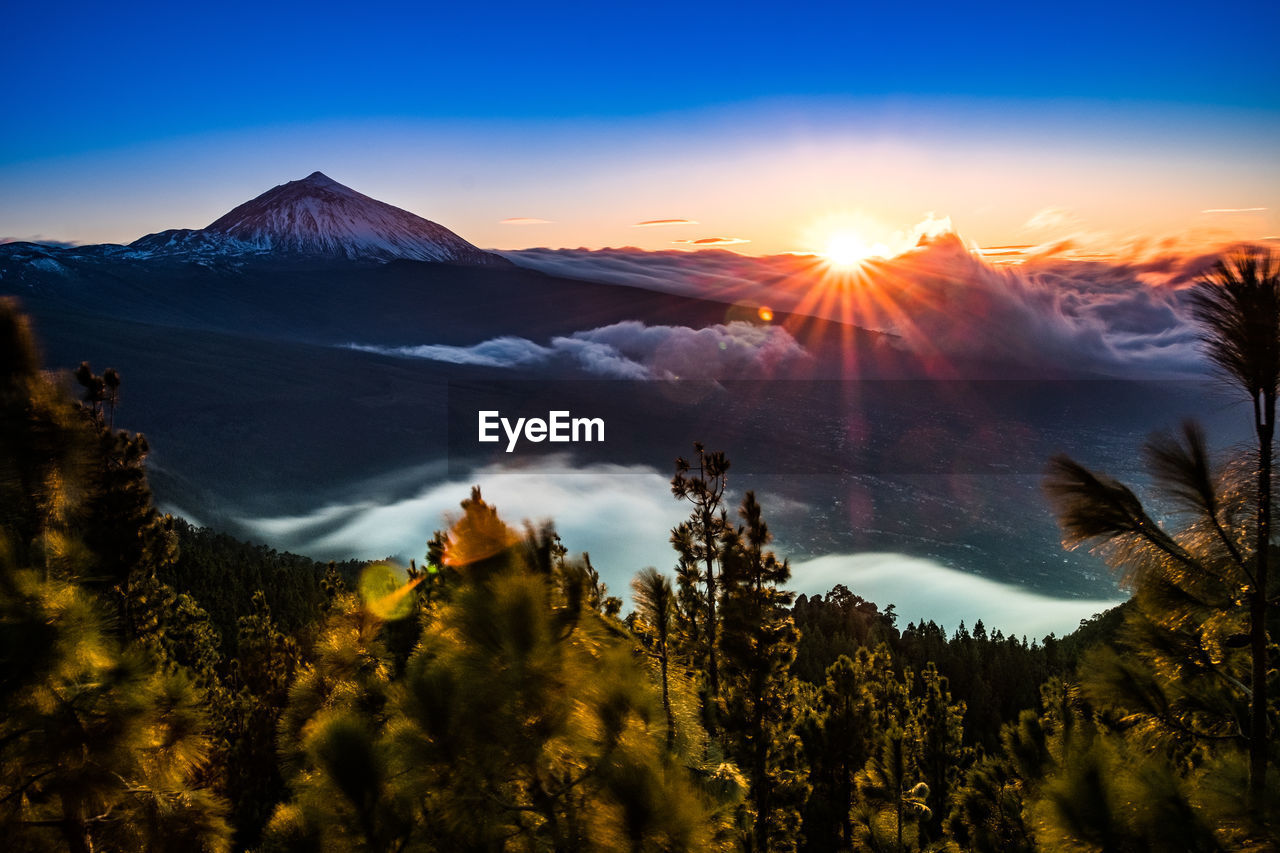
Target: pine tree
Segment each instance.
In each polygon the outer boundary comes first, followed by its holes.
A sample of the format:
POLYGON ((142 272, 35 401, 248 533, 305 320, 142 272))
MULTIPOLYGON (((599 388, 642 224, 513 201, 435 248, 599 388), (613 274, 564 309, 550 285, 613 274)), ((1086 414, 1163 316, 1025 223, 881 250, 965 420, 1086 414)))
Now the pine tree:
POLYGON ((753 822, 745 846, 750 851, 793 850, 800 839, 795 830, 805 793, 796 726, 796 681, 789 669, 795 657, 798 636, 788 610, 793 596, 778 586, 790 580, 790 565, 765 548, 773 541, 753 492, 747 492, 739 512, 745 524, 723 535, 723 632, 720 643, 724 662, 724 691, 722 697, 722 717, 729 755, 737 761, 749 778, 748 800, 753 822))
POLYGON ((722 557, 720 542, 725 532, 730 528, 723 505, 730 462, 722 451, 707 452, 701 443, 695 442, 696 465, 681 457, 676 460, 676 472, 671 482, 672 494, 678 499, 689 501, 693 507, 690 518, 672 531, 672 543, 680 554, 682 565, 702 564, 705 568, 700 579, 705 588, 705 610, 702 632, 705 643, 708 686, 712 705, 721 693, 718 657, 719 623, 716 613, 718 601, 719 570, 722 557))
POLYGON ((880 673, 872 661, 872 652, 864 646, 857 652, 857 660, 842 655, 828 668, 825 682, 798 727, 803 744, 813 790, 803 818, 807 848, 813 850, 852 849, 854 843, 852 817, 855 791, 855 777, 870 758, 881 712, 866 685, 867 679, 880 673))
POLYGON ((920 822, 931 817, 927 804, 928 788, 924 782, 915 781, 911 757, 904 732, 896 723, 892 723, 883 733, 876 751, 856 777, 859 804, 855 809, 855 838, 862 845, 874 850, 893 850, 899 852, 909 849, 920 849, 918 829, 920 822))
POLYGON ((182 668, 156 665, 155 655, 125 643, 102 615, 104 600, 78 582, 120 555, 95 551, 98 542, 142 540, 154 510, 142 513, 113 518, 99 510, 119 497, 111 491, 120 483, 102 474, 111 457, 102 455, 101 429, 39 373, 32 335, 12 302, 0 301, 0 352, 9 356, 0 372, 0 478, 5 510, 0 519, 0 706, 0 825, 7 843, 16 849, 123 850, 219 850, 227 847, 229 830, 224 819, 225 805, 200 781, 211 751, 201 692, 182 668), (120 527, 104 540, 88 536, 110 524, 120 527))
POLYGON ((277 628, 263 592, 259 591, 252 596, 249 613, 239 618, 235 652, 231 660, 225 686, 231 694, 216 725, 224 743, 221 759, 226 768, 228 791, 238 846, 254 847, 276 803, 285 797, 285 784, 277 759, 278 726, 287 701, 289 686, 300 663, 298 644, 277 628))
POLYGON ((670 579, 658 572, 655 568, 650 567, 640 571, 633 580, 631 586, 638 613, 644 624, 653 631, 654 654, 659 664, 662 689, 662 700, 667 723, 667 749, 674 749, 676 730, 671 705, 669 683, 669 643, 674 610, 674 593, 670 579))
POLYGON ((317 638, 314 660, 302 669, 289 691, 289 700, 280 722, 280 752, 294 797, 276 808, 267 826, 264 850, 400 850, 414 835, 406 792, 395 784, 385 710, 391 687, 393 658, 383 641, 383 629, 390 623, 375 613, 388 610, 335 586, 327 618, 317 638))
POLYGON ((714 774, 705 782, 688 768, 689 757, 669 751, 655 725, 659 696, 621 628, 591 604, 591 574, 584 564, 566 561, 554 532, 544 528, 517 537, 476 491, 450 530, 435 537, 430 559, 450 568, 447 590, 424 623, 422 640, 399 678, 394 677, 365 602, 355 607, 336 598, 318 662, 299 679, 284 726, 293 766, 295 799, 276 810, 269 827, 266 849, 557 850, 713 850, 725 847, 727 805, 717 796, 714 774))
POLYGON ((1257 446, 1256 514, 1250 583, 1247 594, 1249 614, 1249 644, 1251 657, 1249 731, 1250 795, 1259 807, 1264 795, 1270 751, 1268 680, 1269 673, 1267 624, 1274 607, 1269 570, 1274 427, 1277 395, 1280 391, 1280 266, 1271 255, 1243 254, 1228 261, 1219 261, 1212 274, 1201 280, 1193 293, 1192 311, 1203 328, 1202 338, 1211 361, 1229 381, 1245 393, 1252 405, 1257 446))
POLYGON ((1228 768, 1246 760, 1253 770, 1252 667, 1250 644, 1256 566, 1252 522, 1256 521, 1255 474, 1246 464, 1221 469, 1213 464, 1198 426, 1186 424, 1179 436, 1157 435, 1146 446, 1150 474, 1166 499, 1170 528, 1157 524, 1134 493, 1114 480, 1061 457, 1054 460, 1046 486, 1056 506, 1068 545, 1095 543, 1135 592, 1118 639, 1121 652, 1104 646, 1089 653, 1081 663, 1077 703, 1083 710, 1082 732, 1097 731, 1097 737, 1078 737, 1064 753, 1055 782, 1044 790, 1055 808, 1042 812, 1042 820, 1060 837, 1073 833, 1091 838, 1104 829, 1134 846, 1155 843, 1169 826, 1182 825, 1188 838, 1201 836, 1204 826, 1216 827, 1216 839, 1203 844, 1249 847, 1265 837, 1277 842, 1270 806, 1280 795, 1248 797, 1252 816, 1227 818, 1223 801, 1201 798, 1192 782, 1209 766, 1228 768), (1071 818, 1086 802, 1072 802, 1091 777, 1109 780, 1090 817, 1071 818), (1165 815, 1157 820, 1132 807, 1135 788, 1165 815))
POLYGON ((941 836, 942 823, 961 775, 972 761, 971 750, 964 745, 965 704, 953 702, 946 678, 940 675, 934 663, 930 661, 921 671, 915 681, 917 692, 912 698, 906 729, 916 768, 928 791, 929 820, 927 824, 930 837, 941 836))
POLYGON ((677 554, 676 575, 676 620, 677 628, 675 645, 679 655, 690 668, 705 671, 707 663, 707 644, 705 636, 705 614, 707 610, 706 597, 701 588, 702 573, 695 549, 692 530, 687 523, 673 529, 670 541, 677 554))

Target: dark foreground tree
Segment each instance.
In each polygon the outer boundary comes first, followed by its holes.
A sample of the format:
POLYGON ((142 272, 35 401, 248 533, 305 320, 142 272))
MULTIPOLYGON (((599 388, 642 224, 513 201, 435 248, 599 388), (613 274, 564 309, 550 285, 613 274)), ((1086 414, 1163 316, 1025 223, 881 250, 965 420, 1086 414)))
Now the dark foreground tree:
POLYGON ((669 690, 669 643, 675 607, 674 592, 670 579, 663 575, 654 568, 648 567, 637 574, 632 581, 631 587, 638 614, 644 625, 653 632, 653 653, 659 663, 663 704, 667 725, 667 745, 669 750, 674 747, 676 731, 669 690))
POLYGON ((748 798, 752 824, 744 843, 745 850, 758 852, 794 850, 801 837, 796 829, 808 786, 796 727, 798 710, 797 681, 789 669, 795 658, 798 637, 789 610, 793 594, 779 587, 790 579, 790 565, 766 548, 773 540, 753 491, 747 491, 739 512, 744 524, 724 533, 723 626, 721 637, 724 671, 721 715, 728 752, 748 776, 748 798))
MULTIPOLYGON (((681 457, 676 460, 676 472, 671 482, 671 491, 676 498, 689 501, 692 505, 691 516, 672 531, 671 541, 679 554, 682 567, 705 565, 701 580, 705 587, 705 596, 701 599, 706 607, 702 629, 705 648, 705 663, 710 697, 709 710, 720 693, 718 650, 719 621, 717 615, 719 575, 721 571, 721 538, 730 528, 723 504, 730 462, 722 451, 707 451, 701 443, 695 442, 696 461, 692 462, 681 457)), ((696 603, 699 597, 695 595, 690 598, 696 603)), ((691 621, 696 620, 696 615, 691 615, 691 621)))
MULTIPOLYGON (((1044 812, 1064 819, 1049 822, 1055 838, 1072 837, 1097 843, 1103 826, 1139 845, 1159 844, 1153 833, 1170 827, 1169 815, 1157 820, 1126 805, 1139 789, 1163 804, 1165 812, 1185 815, 1186 832, 1209 825, 1222 849, 1254 849, 1279 842, 1272 814, 1280 794, 1271 783, 1260 796, 1225 798, 1214 795, 1224 780, 1245 777, 1236 770, 1251 764, 1260 730, 1253 726, 1251 708, 1260 688, 1253 680, 1250 644, 1255 576, 1256 469, 1249 464, 1221 470, 1213 465, 1200 429, 1188 423, 1178 436, 1157 435, 1146 446, 1147 467, 1166 502, 1162 513, 1174 526, 1160 526, 1128 487, 1061 456, 1053 461, 1046 484, 1069 546, 1091 543, 1100 549, 1135 593, 1118 638, 1119 651, 1103 645, 1084 656, 1074 706, 1082 722, 1074 740, 1064 741, 1056 782, 1044 788, 1060 807, 1044 812), (1099 791, 1115 798, 1097 805, 1108 820, 1093 827, 1076 795, 1087 788, 1089 773, 1109 781, 1099 791)), ((1264 721, 1278 712, 1273 701, 1264 706, 1264 721)), ((1275 761, 1273 743, 1265 760, 1275 761)))
POLYGON ((277 810, 268 831, 268 849, 471 851, 720 850, 727 846, 725 818, 734 790, 688 757, 667 750, 657 691, 620 624, 590 607, 585 569, 557 559, 554 537, 544 530, 519 535, 502 522, 476 491, 452 530, 436 538, 432 558, 451 569, 450 589, 424 621, 422 639, 399 679, 389 679, 390 657, 374 631, 384 609, 367 600, 337 606, 321 638, 322 655, 298 680, 286 718, 295 800, 277 810))
POLYGON ((121 553, 97 551, 100 542, 142 542, 155 515, 146 492, 146 511, 113 516, 102 508, 130 506, 144 494, 109 473, 142 460, 117 460, 103 450, 105 429, 39 373, 32 337, 12 302, 0 301, 0 480, 0 708, 0 834, 9 848, 27 850, 222 850, 229 844, 224 805, 202 778, 211 749, 202 692, 183 668, 155 665, 162 647, 130 645, 106 616, 107 591, 79 583, 83 578, 101 578, 103 566, 123 566, 121 553))
POLYGON ((1203 328, 1202 338, 1209 358, 1222 374, 1248 396, 1252 406, 1257 447, 1256 520, 1254 535, 1251 578, 1248 590, 1251 700, 1249 718, 1249 791, 1257 804, 1265 790, 1270 738, 1267 718, 1268 696, 1268 609, 1272 606, 1269 565, 1274 427, 1277 393, 1280 389, 1280 266, 1269 254, 1247 253, 1218 262, 1213 272, 1199 283, 1192 295, 1193 313, 1203 328))

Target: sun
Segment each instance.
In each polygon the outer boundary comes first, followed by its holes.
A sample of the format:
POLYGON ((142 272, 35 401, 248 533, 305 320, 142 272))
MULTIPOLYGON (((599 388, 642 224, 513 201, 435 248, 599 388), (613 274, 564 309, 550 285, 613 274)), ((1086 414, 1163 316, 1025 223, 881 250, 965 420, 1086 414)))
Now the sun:
POLYGON ((860 265, 869 259, 884 256, 887 252, 887 248, 880 244, 870 245, 856 232, 845 230, 832 233, 828 238, 824 250, 819 253, 831 267, 841 269, 851 269, 860 265))

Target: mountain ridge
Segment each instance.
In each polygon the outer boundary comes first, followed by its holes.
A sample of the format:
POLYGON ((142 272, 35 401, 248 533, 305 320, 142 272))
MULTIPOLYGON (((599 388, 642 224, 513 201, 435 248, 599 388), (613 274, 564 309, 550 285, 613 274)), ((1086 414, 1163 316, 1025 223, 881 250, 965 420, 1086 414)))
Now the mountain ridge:
POLYGON ((358 192, 317 171, 304 178, 283 183, 232 209, 201 229, 169 229, 146 235, 126 245, 107 244, 61 247, 27 243, 11 244, 6 253, 30 251, 47 256, 100 256, 139 260, 155 258, 185 259, 205 263, 222 258, 235 259, 251 256, 283 256, 378 262, 405 260, 508 267, 511 262, 497 254, 484 251, 442 225, 358 192))

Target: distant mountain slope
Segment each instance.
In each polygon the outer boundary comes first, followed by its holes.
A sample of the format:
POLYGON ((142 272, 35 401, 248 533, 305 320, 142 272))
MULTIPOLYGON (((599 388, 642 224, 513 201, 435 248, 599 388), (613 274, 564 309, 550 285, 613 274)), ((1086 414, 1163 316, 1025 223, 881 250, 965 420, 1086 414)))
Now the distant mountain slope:
MULTIPOLYGON (((353 190, 317 171, 305 178, 280 185, 235 208, 203 229, 170 229, 142 237, 127 246, 104 245, 63 248, 41 247, 39 253, 48 257, 108 257, 141 260, 167 258, 205 263, 248 256, 273 256, 384 262, 396 259, 483 265, 509 266, 510 262, 496 254, 485 252, 439 224, 353 190)), ((20 248, 0 247, 7 256, 20 248)), ((54 270, 47 260, 39 260, 48 271, 54 270)))

